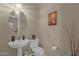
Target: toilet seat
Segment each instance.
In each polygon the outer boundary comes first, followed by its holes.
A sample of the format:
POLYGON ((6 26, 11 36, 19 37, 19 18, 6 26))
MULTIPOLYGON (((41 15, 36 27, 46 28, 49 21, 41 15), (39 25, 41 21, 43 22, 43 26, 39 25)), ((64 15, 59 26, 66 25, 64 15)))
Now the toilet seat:
POLYGON ((44 49, 40 47, 35 47, 37 48, 32 48, 32 50, 34 54, 34 56, 43 56, 44 54, 44 49))

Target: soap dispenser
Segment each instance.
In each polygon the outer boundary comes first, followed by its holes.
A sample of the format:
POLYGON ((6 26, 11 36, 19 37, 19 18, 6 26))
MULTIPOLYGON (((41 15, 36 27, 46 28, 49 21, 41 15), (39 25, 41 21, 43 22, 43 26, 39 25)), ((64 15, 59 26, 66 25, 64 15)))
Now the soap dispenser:
POLYGON ((23 40, 25 40, 25 35, 23 35, 23 40))
POLYGON ((15 36, 13 34, 12 37, 11 41, 15 41, 15 36))

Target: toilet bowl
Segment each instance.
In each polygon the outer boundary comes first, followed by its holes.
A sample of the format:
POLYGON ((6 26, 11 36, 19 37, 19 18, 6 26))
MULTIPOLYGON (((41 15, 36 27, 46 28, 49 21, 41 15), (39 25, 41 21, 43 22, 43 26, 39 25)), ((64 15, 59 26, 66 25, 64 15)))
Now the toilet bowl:
POLYGON ((44 49, 40 47, 37 47, 32 49, 34 56, 43 56, 44 54, 44 49))
POLYGON ((32 49, 34 56, 43 56, 44 54, 44 49, 43 48, 39 46, 39 40, 37 39, 33 40, 30 40, 30 48, 32 49))

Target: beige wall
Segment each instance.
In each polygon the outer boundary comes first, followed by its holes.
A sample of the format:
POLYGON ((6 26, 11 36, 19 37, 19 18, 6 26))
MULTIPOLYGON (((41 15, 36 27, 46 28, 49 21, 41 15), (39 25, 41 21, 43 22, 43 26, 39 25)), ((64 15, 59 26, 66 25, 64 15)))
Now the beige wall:
MULTIPOLYGON (((40 45, 42 45, 45 50, 46 55, 52 56, 55 55, 60 55, 65 56, 70 55, 70 48, 68 40, 69 39, 68 36, 67 32, 65 28, 66 25, 69 29, 69 31, 73 33, 73 37, 70 38, 75 39, 76 43, 77 42, 79 38, 78 34, 79 36, 79 22, 78 24, 79 20, 79 4, 53 4, 49 3, 51 4, 40 4, 40 8, 39 17, 40 21, 39 19, 39 34, 40 32, 39 36, 40 40, 40 45), (55 26, 48 26, 48 13, 53 12, 53 11, 57 11, 58 12, 57 17, 57 25, 55 26), (51 49, 53 48, 52 47, 53 45, 57 46, 59 49, 55 51, 51 49), (72 27, 71 29, 69 28, 70 24, 74 24, 75 32, 74 32, 72 27)), ((72 35, 71 33, 70 35, 72 35)))
POLYGON ((61 27, 62 27, 61 30, 61 42, 62 50, 61 54, 64 55, 72 55, 70 54, 71 50, 70 52, 70 46, 68 40, 69 39, 68 36, 67 31, 65 27, 67 26, 69 30, 70 34, 71 41, 72 40, 76 40, 73 42, 76 42, 76 44, 79 43, 78 41, 79 39, 79 4, 62 4, 62 6, 61 13, 62 11, 61 18, 62 18, 61 21, 62 19, 61 24, 62 24, 61 27), (63 44, 63 42, 64 42, 64 43, 63 44))
POLYGON ((49 4, 40 4, 40 8, 39 17, 40 21, 39 19, 39 31, 40 35, 39 33, 40 39, 40 45, 42 45, 45 50, 46 55, 52 56, 53 55, 61 55, 61 49, 60 46, 61 45, 60 38, 61 40, 60 36, 60 32, 61 26, 60 27, 61 23, 61 4, 55 4, 49 3, 51 4, 47 3, 49 4), (58 12, 57 21, 57 25, 55 26, 48 26, 48 15, 50 12, 54 12, 52 11, 57 11, 58 12), (58 46, 59 49, 60 47, 60 49, 56 50, 57 51, 52 50, 52 46, 55 46, 53 45, 58 46))
MULTIPOLYGON (((11 30, 8 25, 9 12, 10 13, 13 9, 14 11, 15 4, 0 4, 0 53, 7 53, 9 54, 3 54, 4 55, 13 55, 11 56, 16 55, 16 49, 9 48, 8 43, 11 39, 12 34, 13 34, 11 30)), ((23 4, 24 13, 25 13, 27 19, 27 23, 26 30, 24 33, 25 33, 26 38, 31 38, 31 34, 33 33, 37 33, 36 30, 38 27, 37 28, 38 24, 37 26, 38 16, 38 9, 37 4, 23 4)), ((0 55, 3 55, 1 54, 0 55)))

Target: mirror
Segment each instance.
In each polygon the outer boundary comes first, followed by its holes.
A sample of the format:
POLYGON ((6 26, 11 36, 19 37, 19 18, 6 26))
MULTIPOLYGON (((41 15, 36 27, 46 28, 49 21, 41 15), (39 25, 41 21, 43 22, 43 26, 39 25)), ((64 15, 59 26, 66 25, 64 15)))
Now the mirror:
MULTIPOLYGON (((18 31, 18 16, 17 18, 16 13, 17 12, 13 11, 9 14, 9 19, 8 23, 9 21, 9 26, 12 30, 13 32, 17 33, 18 31)), ((24 30, 25 31, 27 23, 27 20, 25 14, 22 12, 20 12, 19 15, 19 21, 20 19, 19 23, 20 21, 19 26, 20 24, 19 28, 21 34, 24 30)))

